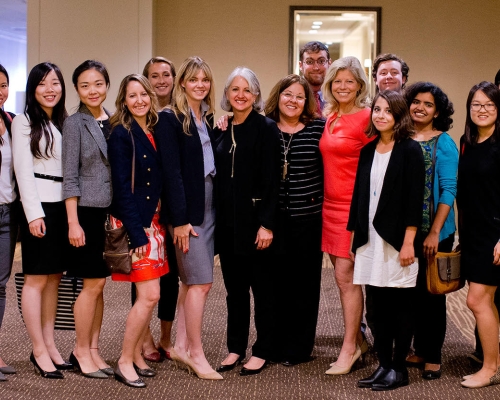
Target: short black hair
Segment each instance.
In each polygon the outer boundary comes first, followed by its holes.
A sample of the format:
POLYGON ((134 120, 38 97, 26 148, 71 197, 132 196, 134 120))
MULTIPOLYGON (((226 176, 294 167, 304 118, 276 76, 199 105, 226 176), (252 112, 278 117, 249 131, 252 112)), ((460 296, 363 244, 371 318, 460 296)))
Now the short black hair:
POLYGON ((299 54, 299 60, 303 62, 303 55, 305 52, 312 53, 317 53, 321 51, 325 51, 327 55, 328 61, 330 58, 330 54, 327 46, 321 42, 317 41, 312 41, 307 43, 300 49, 299 54))

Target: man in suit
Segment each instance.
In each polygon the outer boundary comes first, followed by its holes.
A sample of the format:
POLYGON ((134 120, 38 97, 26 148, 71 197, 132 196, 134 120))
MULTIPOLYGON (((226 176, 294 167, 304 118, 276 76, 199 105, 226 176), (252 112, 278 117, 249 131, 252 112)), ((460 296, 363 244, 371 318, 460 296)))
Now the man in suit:
POLYGON ((313 91, 316 101, 318 114, 322 115, 322 111, 324 106, 324 102, 321 91, 321 87, 325 78, 326 72, 332 61, 327 46, 320 42, 316 41, 306 43, 300 50, 299 55, 299 68, 301 73, 304 77, 313 91))

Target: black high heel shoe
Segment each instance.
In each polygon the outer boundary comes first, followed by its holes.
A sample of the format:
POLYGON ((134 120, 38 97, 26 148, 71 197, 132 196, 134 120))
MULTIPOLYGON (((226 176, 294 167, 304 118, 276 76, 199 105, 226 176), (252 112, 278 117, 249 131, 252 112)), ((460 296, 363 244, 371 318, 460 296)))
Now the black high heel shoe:
POLYGON ((53 363, 57 370, 72 370, 74 369, 74 365, 72 363, 65 361, 61 364, 57 364, 53 362, 53 363))
POLYGON ((126 378, 121 372, 119 368, 118 363, 114 371, 114 376, 116 380, 128 386, 136 388, 142 388, 146 387, 146 384, 140 377, 136 380, 132 381, 126 378))
POLYGON ((33 351, 30 356, 30 360, 34 366, 35 372, 39 373, 41 377, 51 379, 62 379, 65 377, 64 376, 60 371, 56 369, 55 371, 46 371, 41 368, 38 364, 34 356, 33 351))
POLYGON ((87 373, 83 372, 81 368, 78 360, 74 354, 73 352, 72 352, 69 358, 70 364, 71 362, 74 366, 74 370, 78 371, 85 377, 90 378, 103 379, 107 379, 108 375, 102 371, 100 370, 95 371, 90 373, 87 373))
POLYGON ((239 356, 237 360, 234 363, 226 365, 222 364, 216 369, 216 372, 220 372, 218 373, 230 371, 234 369, 237 366, 241 364, 245 357, 242 355, 243 356, 239 356))
POLYGON ((250 369, 243 367, 242 368, 239 373, 240 376, 247 376, 259 374, 263 369, 267 367, 270 363, 268 360, 265 360, 264 364, 259 368, 255 369, 250 369))

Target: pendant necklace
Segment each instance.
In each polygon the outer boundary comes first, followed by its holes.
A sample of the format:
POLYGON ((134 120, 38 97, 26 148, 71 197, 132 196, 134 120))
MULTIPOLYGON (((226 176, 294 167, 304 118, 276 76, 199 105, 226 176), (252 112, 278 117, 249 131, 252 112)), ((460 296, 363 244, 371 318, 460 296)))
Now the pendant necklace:
POLYGON ((102 120, 96 119, 97 122, 101 129, 102 128, 104 127, 102 120))
POLYGON ((289 152, 292 139, 293 139, 293 135, 297 132, 297 128, 300 124, 298 123, 295 128, 293 133, 290 134, 290 139, 288 140, 288 144, 285 143, 284 135, 280 127, 279 129, 283 145, 283 149, 284 161, 282 171, 282 180, 285 180, 287 176, 289 163, 287 159, 287 156, 289 152))
POLYGON ((234 118, 231 124, 231 137, 232 143, 229 153, 232 154, 232 159, 231 178, 235 177, 234 176, 234 170, 235 152, 237 144, 235 140, 234 131, 234 118))

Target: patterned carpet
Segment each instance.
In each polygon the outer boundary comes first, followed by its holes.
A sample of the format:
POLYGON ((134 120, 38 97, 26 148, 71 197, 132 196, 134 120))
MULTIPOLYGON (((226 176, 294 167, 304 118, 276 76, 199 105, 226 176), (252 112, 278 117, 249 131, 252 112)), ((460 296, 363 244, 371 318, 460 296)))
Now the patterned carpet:
MULTIPOLYGON (((410 386, 389 392, 374 392, 356 387, 357 380, 369 375, 376 366, 374 355, 369 353, 364 365, 360 363, 350 375, 334 377, 324 375, 325 370, 341 348, 343 325, 339 298, 331 267, 326 260, 323 272, 320 312, 315 352, 316 359, 309 363, 290 368, 274 364, 255 377, 240 377, 237 370, 224 374, 224 381, 203 381, 181 369, 176 369, 173 363, 169 361, 152 365, 158 372, 157 377, 147 380, 148 387, 142 390, 129 388, 113 380, 92 380, 68 371, 64 380, 52 381, 36 376, 28 359, 32 348, 17 309, 13 279, 8 289, 8 306, 0 336, 0 353, 4 359, 18 369, 18 374, 9 376, 9 382, 0 382, 0 400, 21 399, 170 399, 222 399, 226 400, 247 399, 500 399, 500 385, 471 391, 460 387, 460 377, 474 371, 465 356, 473 350, 472 339, 473 322, 470 314, 465 308, 466 288, 449 297, 449 313, 448 328, 443 357, 443 377, 439 380, 430 382, 422 379, 417 369, 410 369, 410 386)), ((105 314, 100 346, 102 354, 112 365, 119 356, 126 314, 129 308, 129 284, 110 282, 105 287, 105 314)), ((220 269, 216 266, 214 285, 209 297, 205 315, 203 341, 208 360, 215 366, 222 360, 226 353, 225 344, 225 294, 220 269)), ((69 357, 74 341, 74 332, 56 331, 56 342, 62 354, 69 357)), ((155 318, 152 328, 155 336, 159 335, 159 324, 155 318)), ((20 271, 20 261, 16 260, 13 272, 20 271)))

